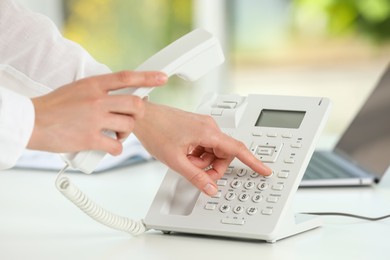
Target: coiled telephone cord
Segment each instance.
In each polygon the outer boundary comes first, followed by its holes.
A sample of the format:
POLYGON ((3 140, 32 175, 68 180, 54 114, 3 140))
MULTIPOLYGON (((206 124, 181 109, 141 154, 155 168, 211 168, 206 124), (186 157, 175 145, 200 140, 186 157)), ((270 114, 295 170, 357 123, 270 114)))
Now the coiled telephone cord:
POLYGON ((135 236, 143 233, 147 230, 142 220, 135 221, 126 217, 119 216, 112 213, 104 209, 98 205, 86 196, 77 186, 72 183, 68 177, 63 176, 65 172, 69 167, 67 164, 58 174, 57 178, 55 183, 58 190, 67 198, 79 208, 86 214, 98 222, 111 228, 129 233, 135 236))

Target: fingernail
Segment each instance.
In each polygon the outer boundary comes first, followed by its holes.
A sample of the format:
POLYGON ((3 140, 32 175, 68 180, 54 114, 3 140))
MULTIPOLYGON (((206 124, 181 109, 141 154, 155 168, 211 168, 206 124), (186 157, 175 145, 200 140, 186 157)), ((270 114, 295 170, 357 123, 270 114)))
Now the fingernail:
POLYGON ((266 172, 268 172, 270 174, 274 171, 266 165, 263 165, 264 168, 266 172))
POLYGON ((157 82, 161 84, 166 82, 167 80, 167 75, 163 73, 159 73, 158 75, 157 73, 156 80, 157 82))
POLYGON ((204 191, 207 195, 211 196, 215 195, 218 191, 216 187, 213 185, 209 183, 208 184, 207 183, 203 189, 203 193, 204 191))
POLYGON ((269 173, 267 174, 270 175, 273 171, 271 168, 264 164, 262 165, 263 169, 263 172, 262 170, 263 174, 269 173))

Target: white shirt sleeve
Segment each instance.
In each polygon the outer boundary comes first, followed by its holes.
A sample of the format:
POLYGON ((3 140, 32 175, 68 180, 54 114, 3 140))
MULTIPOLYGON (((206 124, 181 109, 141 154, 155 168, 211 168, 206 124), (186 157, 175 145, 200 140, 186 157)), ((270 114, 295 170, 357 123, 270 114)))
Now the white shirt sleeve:
POLYGON ((34 108, 30 99, 26 97, 17 94, 4 88, 0 87, 0 170, 12 167, 23 151, 29 141, 34 124, 34 108))
POLYGON ((111 69, 93 59, 89 53, 76 43, 66 39, 62 36, 52 21, 45 16, 29 11, 12 0, 0 0, 0 64, 5 64, 24 74, 32 80, 53 89, 84 77, 100 74, 109 73, 111 69))
POLYGON ((34 124, 34 109, 29 97, 41 95, 46 93, 55 88, 84 77, 100 74, 109 73, 110 69, 94 60, 82 47, 75 43, 63 38, 52 21, 42 15, 34 13, 24 8, 12 0, 0 0, 0 169, 11 168, 25 148, 31 135, 34 124))

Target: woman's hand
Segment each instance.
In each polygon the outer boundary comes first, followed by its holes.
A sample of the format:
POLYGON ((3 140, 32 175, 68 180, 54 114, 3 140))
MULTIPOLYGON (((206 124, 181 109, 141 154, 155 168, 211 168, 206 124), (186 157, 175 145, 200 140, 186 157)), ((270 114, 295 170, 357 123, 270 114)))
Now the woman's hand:
POLYGON ((124 71, 116 73, 103 75, 82 79, 59 88, 46 95, 31 99, 35 108, 35 125, 27 148, 55 152, 77 152, 83 150, 101 150, 114 155, 121 154, 122 148, 121 139, 129 135, 134 127, 135 121, 143 117, 144 113, 144 101, 137 96, 129 95, 109 95, 110 91, 131 87, 150 87, 164 84, 167 80, 167 76, 160 72, 141 72, 124 71), (107 129, 117 133, 118 140, 112 139, 101 132, 107 129))
POLYGON ((181 174, 199 189, 209 195, 214 195, 217 191, 215 180, 221 178, 232 160, 236 157, 255 171, 263 175, 268 175, 273 171, 253 156, 243 143, 236 140, 221 132, 215 122, 211 117, 187 112, 168 107, 145 102, 146 109, 144 117, 138 121, 134 129, 135 134, 143 144, 146 149, 154 156, 172 169, 181 174))

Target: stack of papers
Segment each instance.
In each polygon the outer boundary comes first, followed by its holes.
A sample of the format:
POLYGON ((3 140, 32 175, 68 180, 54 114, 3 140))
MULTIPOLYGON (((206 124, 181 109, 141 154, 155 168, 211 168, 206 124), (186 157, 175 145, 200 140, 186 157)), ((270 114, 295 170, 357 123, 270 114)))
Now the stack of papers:
MULTIPOLYGON (((121 155, 117 156, 112 156, 108 154, 105 156, 96 169, 95 172, 104 171, 115 168, 130 165, 139 162, 151 159, 152 157, 143 147, 139 141, 134 135, 130 135, 123 144, 123 151, 121 155)), ((38 151, 26 150, 25 152, 18 161, 15 168, 34 169, 39 170, 54 170, 58 171, 64 167, 65 163, 62 159, 59 154, 38 151)))

